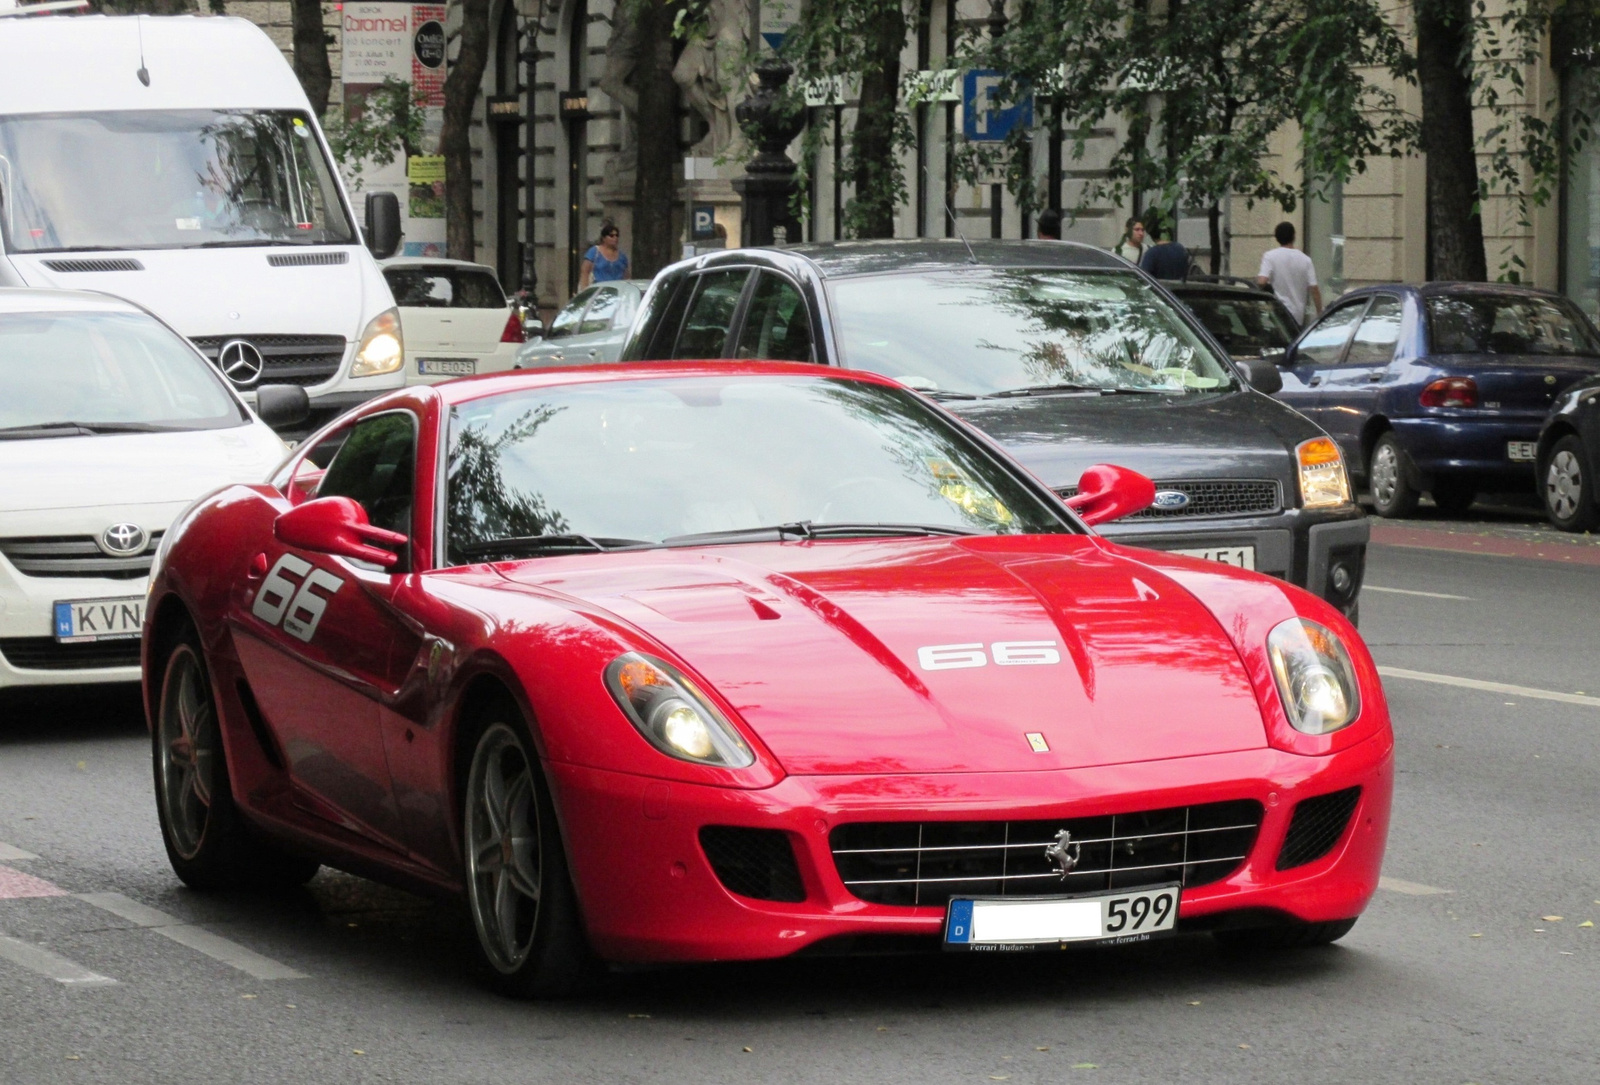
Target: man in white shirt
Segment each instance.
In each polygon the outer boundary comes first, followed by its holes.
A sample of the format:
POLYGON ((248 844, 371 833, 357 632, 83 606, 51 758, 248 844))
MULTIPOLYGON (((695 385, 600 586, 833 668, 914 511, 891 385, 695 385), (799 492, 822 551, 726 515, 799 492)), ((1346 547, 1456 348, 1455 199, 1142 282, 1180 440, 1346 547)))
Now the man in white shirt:
POLYGON ((1307 314, 1307 296, 1315 304, 1310 314, 1315 317, 1322 310, 1322 299, 1312 260, 1304 253, 1294 248, 1296 232, 1292 223, 1282 222, 1276 227, 1274 235, 1280 246, 1265 253, 1262 258, 1257 280, 1260 285, 1270 287, 1287 308, 1296 321, 1304 324, 1307 314))

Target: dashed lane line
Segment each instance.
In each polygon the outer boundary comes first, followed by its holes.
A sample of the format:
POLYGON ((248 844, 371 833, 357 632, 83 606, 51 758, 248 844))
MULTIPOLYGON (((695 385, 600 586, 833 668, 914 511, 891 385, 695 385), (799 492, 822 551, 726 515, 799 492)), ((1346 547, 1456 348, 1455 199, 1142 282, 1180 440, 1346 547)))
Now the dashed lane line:
POLYGON ((1515 696, 1600 708, 1600 697, 1546 690, 1504 683, 1493 682, 1380 665, 1377 670, 1385 678, 1394 678, 1426 682, 1515 696))
POLYGON ((306 979, 307 975, 206 930, 186 923, 175 917, 137 902, 118 892, 76 894, 78 899, 194 950, 261 980, 283 980, 306 979))
POLYGON ((0 958, 70 987, 92 987, 116 985, 115 979, 99 974, 41 947, 0 934, 0 958))
POLYGON ((1459 595, 1408 589, 1402 589, 1369 584, 1365 584, 1361 590, 1366 591, 1456 601, 1477 601, 1473 598, 1459 595))
POLYGON ((0 841, 0 862, 33 860, 39 857, 32 853, 0 841))
POLYGON ((1413 896, 1427 896, 1451 894, 1451 890, 1435 887, 1391 877, 1384 876, 1379 878, 1379 888, 1385 890, 1413 896))

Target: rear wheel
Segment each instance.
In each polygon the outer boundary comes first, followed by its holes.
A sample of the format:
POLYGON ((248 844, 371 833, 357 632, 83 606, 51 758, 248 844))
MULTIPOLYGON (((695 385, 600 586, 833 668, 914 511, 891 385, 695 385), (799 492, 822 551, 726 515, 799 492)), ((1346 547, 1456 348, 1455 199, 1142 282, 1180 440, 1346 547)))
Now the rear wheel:
POLYGON ((1442 512, 1452 515, 1460 515, 1466 513, 1476 499, 1477 491, 1470 484, 1441 482, 1436 484, 1430 492, 1436 507, 1442 512))
POLYGON ((1582 441, 1577 436, 1569 434, 1556 442, 1546 463, 1543 477, 1542 496, 1548 519, 1561 530, 1574 532, 1590 530, 1600 521, 1600 509, 1597 505, 1594 480, 1585 468, 1582 441))
POLYGON ((1383 433, 1374 445, 1368 464, 1368 483, 1375 510, 1379 515, 1388 518, 1406 517, 1414 512, 1420 496, 1419 492, 1410 484, 1408 459, 1391 432, 1383 433))
POLYGON ((1357 918, 1315 923, 1301 923, 1259 928, 1216 931, 1212 935, 1224 949, 1236 952, 1266 952, 1331 944, 1346 935, 1356 924, 1357 918))

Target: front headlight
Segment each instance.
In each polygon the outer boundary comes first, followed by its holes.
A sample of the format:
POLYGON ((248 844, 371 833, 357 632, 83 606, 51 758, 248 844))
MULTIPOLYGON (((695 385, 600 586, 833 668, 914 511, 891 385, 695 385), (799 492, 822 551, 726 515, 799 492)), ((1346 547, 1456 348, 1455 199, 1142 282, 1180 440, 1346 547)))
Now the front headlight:
POLYGON ((1351 503, 1351 491, 1339 448, 1333 440, 1323 437, 1302 442, 1296 450, 1302 508, 1320 508, 1351 503))
POLYGON ((390 373, 402 368, 404 353, 401 325, 397 309, 390 309, 373 318, 364 330, 351 372, 352 377, 362 377, 390 373))
POLYGON ((1359 689, 1348 653, 1336 635, 1322 625, 1303 618, 1294 618, 1281 623, 1272 630, 1267 639, 1269 657, 1280 695, 1290 722, 1299 731, 1314 735, 1327 734, 1347 726, 1360 714, 1359 689))
POLYGON ((604 672, 607 689, 636 728, 657 748, 670 756, 697 763, 739 768, 754 764, 754 754, 736 731, 683 674, 661 660, 630 652, 615 659, 604 672))

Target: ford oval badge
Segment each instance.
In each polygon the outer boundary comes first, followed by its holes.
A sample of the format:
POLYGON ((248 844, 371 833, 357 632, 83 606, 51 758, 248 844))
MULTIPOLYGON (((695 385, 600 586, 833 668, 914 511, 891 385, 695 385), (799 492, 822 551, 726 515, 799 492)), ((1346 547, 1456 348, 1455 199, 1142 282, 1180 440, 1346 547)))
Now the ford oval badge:
POLYGON ((1188 495, 1180 491, 1172 490, 1163 490, 1156 493, 1153 500, 1153 506, 1158 509, 1169 510, 1183 509, 1189 505, 1190 499, 1188 495))

